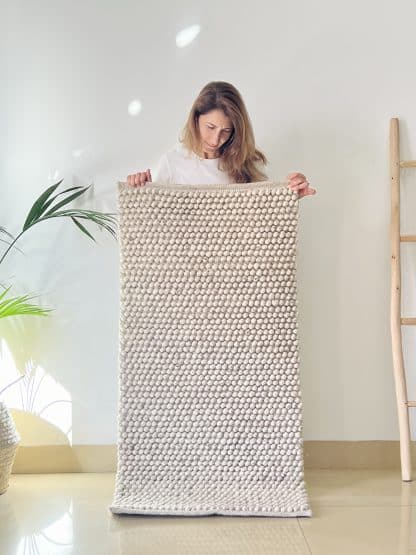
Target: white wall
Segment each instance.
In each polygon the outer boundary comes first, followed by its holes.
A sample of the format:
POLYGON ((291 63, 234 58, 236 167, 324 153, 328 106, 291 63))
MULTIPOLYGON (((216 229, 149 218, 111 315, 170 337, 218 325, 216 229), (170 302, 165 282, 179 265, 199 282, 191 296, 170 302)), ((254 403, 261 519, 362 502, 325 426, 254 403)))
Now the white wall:
MULTIPOLYGON (((390 117, 400 117, 403 158, 416 158, 416 75, 414 69, 416 3, 409 1, 258 1, 250 9, 237 1, 115 2, 94 0, 67 2, 3 2, 0 23, 1 57, 1 224, 16 235, 33 201, 47 185, 64 178, 61 188, 94 183, 93 191, 75 206, 112 212, 117 210, 116 183, 132 172, 154 167, 160 155, 174 144, 197 92, 210 80, 230 80, 243 94, 253 124, 258 146, 270 158, 269 177, 281 180, 291 171, 303 171, 319 193, 301 200, 298 272, 304 439, 351 440, 398 439, 389 321, 390 283, 388 130, 390 117), (202 31, 188 47, 178 48, 174 42, 178 31, 197 23, 202 31), (143 104, 140 115, 130 116, 127 105, 137 98, 143 104)), ((1 267, 0 279, 17 293, 38 292, 43 305, 56 308, 51 317, 2 320, 3 382, 15 362, 20 370, 31 361, 39 383, 37 400, 28 394, 25 403, 9 389, 8 403, 31 411, 37 432, 25 436, 25 443, 65 442, 72 422, 72 441, 76 444, 116 443, 119 284, 118 245, 110 236, 89 226, 99 244, 83 236, 70 221, 44 222, 23 237, 20 246, 27 256, 15 251, 1 267), (43 406, 57 400, 40 415, 43 406), (23 326, 16 338, 16 326, 23 326), (52 433, 57 425, 62 433, 52 433)), ((403 171, 404 231, 416 233, 416 171, 403 171)), ((416 315, 416 302, 409 289, 415 285, 415 248, 408 244, 404 249, 406 316, 416 315)), ((411 398, 416 398, 414 331, 405 330, 405 350, 411 398)))

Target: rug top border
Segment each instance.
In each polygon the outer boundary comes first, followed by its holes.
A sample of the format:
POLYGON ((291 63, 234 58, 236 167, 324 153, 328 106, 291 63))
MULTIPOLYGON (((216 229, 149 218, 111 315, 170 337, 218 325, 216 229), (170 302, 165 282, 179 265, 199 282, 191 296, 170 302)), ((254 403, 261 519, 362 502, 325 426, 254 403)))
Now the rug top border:
POLYGON ((264 181, 244 183, 220 184, 194 184, 190 185, 182 184, 176 184, 160 182, 148 182, 145 186, 134 188, 126 182, 118 181, 118 188, 119 192, 127 190, 133 190, 142 193, 154 191, 164 191, 173 192, 171 191, 184 192, 228 192, 246 190, 271 189, 277 189, 287 187, 288 181, 264 181))

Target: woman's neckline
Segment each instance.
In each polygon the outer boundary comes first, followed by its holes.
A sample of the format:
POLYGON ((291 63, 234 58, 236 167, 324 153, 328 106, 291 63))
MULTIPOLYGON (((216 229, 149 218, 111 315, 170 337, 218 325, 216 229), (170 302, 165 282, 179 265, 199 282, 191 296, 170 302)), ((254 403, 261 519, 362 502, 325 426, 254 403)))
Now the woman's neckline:
POLYGON ((212 158, 207 158, 199 156, 198 154, 192 151, 192 153, 195 157, 204 162, 213 162, 219 160, 220 157, 212 158))
POLYGON ((197 155, 196 155, 200 160, 204 161, 208 161, 210 162, 215 161, 219 159, 219 157, 215 158, 203 158, 197 155))
POLYGON ((207 158, 201 157, 193 151, 188 150, 185 146, 180 143, 178 145, 181 150, 186 153, 199 160, 199 161, 211 163, 219 160, 220 158, 221 157, 213 158, 207 158))

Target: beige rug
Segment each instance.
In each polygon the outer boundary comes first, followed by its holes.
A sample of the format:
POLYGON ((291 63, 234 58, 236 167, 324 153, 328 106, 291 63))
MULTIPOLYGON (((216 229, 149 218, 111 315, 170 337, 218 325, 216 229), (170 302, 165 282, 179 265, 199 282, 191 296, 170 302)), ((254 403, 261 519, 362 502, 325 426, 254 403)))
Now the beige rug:
POLYGON ((168 185, 152 183, 136 189, 119 182, 121 310, 120 319, 119 433, 116 485, 111 511, 117 513, 172 515, 226 515, 292 517, 312 515, 304 482, 301 396, 299 374, 296 272, 298 217, 298 195, 278 181, 227 185, 168 185))

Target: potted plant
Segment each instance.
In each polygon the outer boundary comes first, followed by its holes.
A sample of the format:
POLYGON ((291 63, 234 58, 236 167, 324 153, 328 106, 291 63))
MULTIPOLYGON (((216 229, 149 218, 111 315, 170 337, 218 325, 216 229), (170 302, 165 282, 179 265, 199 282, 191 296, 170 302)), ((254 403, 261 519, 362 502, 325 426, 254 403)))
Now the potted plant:
MULTIPOLYGON (((8 245, 0 259, 0 265, 13 247, 17 248, 16 243, 20 237, 36 224, 56 218, 70 218, 77 227, 86 235, 95 242, 94 237, 79 220, 87 220, 106 230, 116 239, 116 214, 75 208, 61 209, 66 205, 86 192, 90 187, 75 186, 53 195, 63 180, 59 182, 47 188, 34 203, 29 212, 19 234, 15 237, 4 228, 0 226, 0 240, 8 245), (58 196, 68 194, 61 201, 55 202, 58 196)), ((25 376, 24 375, 9 384, 0 391, 0 494, 4 493, 7 489, 14 459, 20 439, 12 418, 6 405, 1 399, 1 395, 10 387, 25 376)), ((23 295, 11 297, 9 293, 11 286, 7 287, 1 284, 4 291, 0 291, 0 318, 22 315, 47 316, 53 309, 46 309, 30 302, 33 297, 23 295)))

